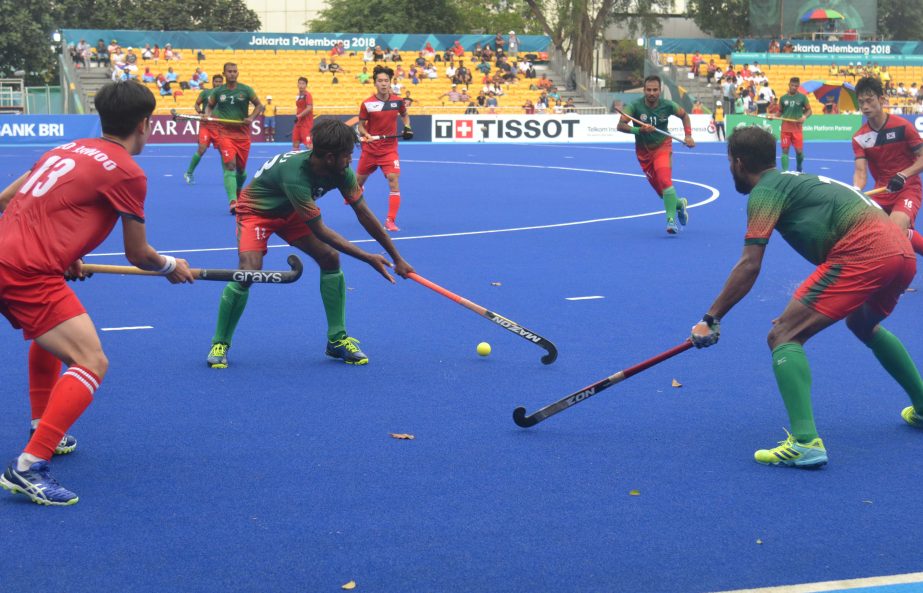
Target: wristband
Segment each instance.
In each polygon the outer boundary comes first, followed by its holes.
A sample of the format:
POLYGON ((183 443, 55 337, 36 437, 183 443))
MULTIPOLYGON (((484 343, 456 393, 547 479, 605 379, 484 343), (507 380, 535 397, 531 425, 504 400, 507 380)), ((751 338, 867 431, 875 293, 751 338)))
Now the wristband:
POLYGON ((713 326, 721 322, 720 320, 714 317, 709 314, 705 314, 702 319, 708 326, 710 328, 715 327, 713 326))
POLYGON ((692 136, 692 129, 691 127, 688 127, 684 128, 684 133, 685 131, 686 136, 692 136))
POLYGON ((176 269, 177 263, 175 257, 168 255, 162 255, 165 261, 164 265, 157 272, 158 274, 167 275, 171 273, 176 269))
POLYGON ((636 135, 638 135, 640 132, 640 128, 638 127, 630 127, 629 129, 629 133, 636 135))

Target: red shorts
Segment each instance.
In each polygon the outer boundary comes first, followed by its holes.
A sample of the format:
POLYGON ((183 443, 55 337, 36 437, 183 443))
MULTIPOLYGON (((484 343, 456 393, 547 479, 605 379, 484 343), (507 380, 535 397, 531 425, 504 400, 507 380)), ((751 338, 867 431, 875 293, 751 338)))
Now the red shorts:
POLYGON ((896 193, 884 193, 871 197, 878 204, 889 214, 893 212, 904 212, 909 218, 911 223, 911 227, 914 227, 915 218, 921 206, 921 187, 916 184, 912 186, 906 186, 896 193))
POLYGON ((305 237, 313 234, 306 222, 294 212, 285 218, 277 218, 264 217, 253 214, 238 214, 237 221, 238 252, 259 251, 265 255, 267 251, 267 246, 269 239, 273 234, 277 234, 290 245, 305 237))
POLYGON ((916 259, 914 255, 898 254, 876 260, 851 263, 828 261, 818 266, 808 279, 803 282, 796 291, 794 297, 810 308, 834 320, 842 319, 866 304, 884 316, 890 315, 901 296, 914 278, 916 270, 916 259))
POLYGON ((237 169, 245 169, 250 151, 251 141, 249 137, 245 138, 230 138, 224 134, 218 135, 216 146, 220 152, 223 163, 236 163, 237 169))
POLYGON ((796 132, 781 132, 780 139, 782 152, 788 151, 789 146, 794 146, 795 150, 800 153, 803 152, 803 134, 800 130, 796 132))
POLYGON ((48 276, 25 275, 0 267, 0 311, 9 321, 14 328, 23 330, 24 340, 31 340, 44 334, 65 321, 87 312, 73 291, 66 283, 62 275, 48 276))
POLYGON ((356 170, 357 175, 367 176, 374 172, 377 168, 381 168, 384 175, 396 174, 400 174, 400 165, 398 152, 396 150, 380 155, 373 155, 363 150, 356 170))
POLYGON ((211 145, 217 148, 217 132, 206 124, 200 124, 198 139, 198 144, 201 146, 206 146, 211 145))
POLYGON ((313 145, 311 134, 313 127, 313 120, 308 123, 296 123, 292 133, 293 146, 303 144, 310 149, 313 145))
POLYGON ((636 150, 636 154, 642 169, 646 176, 650 184, 661 197, 665 190, 673 185, 672 178, 672 145, 668 142, 666 142, 655 150, 636 150))

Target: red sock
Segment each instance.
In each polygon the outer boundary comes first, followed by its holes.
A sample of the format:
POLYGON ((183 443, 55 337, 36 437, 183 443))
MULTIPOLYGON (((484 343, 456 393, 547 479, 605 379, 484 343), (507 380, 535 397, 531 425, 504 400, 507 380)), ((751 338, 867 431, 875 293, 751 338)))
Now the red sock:
POLYGON ((52 390, 59 377, 62 366, 61 361, 41 347, 38 343, 33 341, 30 347, 28 359, 29 363, 29 394, 33 419, 40 419, 44 413, 52 390))
POLYGON ((76 421, 91 402, 100 381, 96 375, 80 366, 71 366, 56 383, 51 393, 47 407, 37 428, 26 448, 25 452, 45 460, 51 459, 58 444, 72 424, 76 421))
POLYGON ((909 229, 908 233, 914 252, 917 254, 923 255, 923 237, 917 230, 913 229, 909 229))
POLYGON ((400 191, 396 192, 389 192, 389 203, 388 218, 393 221, 397 219, 396 218, 399 208, 400 208, 401 198, 400 191))

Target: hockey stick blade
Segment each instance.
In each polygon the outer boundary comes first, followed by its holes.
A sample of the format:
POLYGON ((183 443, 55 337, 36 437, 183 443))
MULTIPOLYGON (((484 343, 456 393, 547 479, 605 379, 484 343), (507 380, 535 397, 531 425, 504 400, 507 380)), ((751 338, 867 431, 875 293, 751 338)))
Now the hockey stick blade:
POLYGON ((512 333, 532 342, 548 352, 540 359, 543 364, 547 365, 553 363, 556 359, 558 354, 555 345, 547 339, 516 323, 500 315, 489 310, 485 310, 483 314, 488 319, 512 333))
POLYGON ((687 339, 679 345, 645 361, 609 376, 538 410, 531 415, 527 415, 525 407, 517 407, 513 412, 513 420, 519 427, 528 428, 556 414, 598 394, 605 389, 689 349, 693 346, 691 340, 687 339))
POLYGON ((303 265, 300 259, 294 254, 288 257, 287 262, 291 269, 290 271, 237 270, 202 269, 199 275, 199 279, 206 280, 280 284, 293 283, 301 277, 303 270, 303 265))

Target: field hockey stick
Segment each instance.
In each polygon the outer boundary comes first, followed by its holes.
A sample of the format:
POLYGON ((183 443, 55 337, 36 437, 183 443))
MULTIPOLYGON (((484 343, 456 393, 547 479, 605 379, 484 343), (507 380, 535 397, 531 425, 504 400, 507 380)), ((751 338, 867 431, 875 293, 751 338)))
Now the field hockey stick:
POLYGON ((780 117, 773 117, 769 115, 763 114, 757 114, 756 117, 773 120, 775 119, 788 122, 797 123, 804 123, 797 119, 786 118, 780 117))
POLYGON ((683 343, 638 364, 616 373, 540 409, 530 415, 526 415, 526 409, 518 406, 513 413, 514 422, 519 426, 525 428, 531 427, 540 422, 597 394, 605 389, 689 349, 693 346, 691 339, 686 339, 683 343))
POLYGON ((547 354, 540 359, 543 364, 550 364, 557 359, 557 350, 554 344, 547 339, 506 318, 452 292, 414 273, 410 273, 407 277, 444 296, 470 310, 484 317, 514 334, 519 336, 533 343, 546 350, 547 354))
POLYGON ((640 126, 649 126, 653 128, 655 132, 656 132, 671 138, 684 145, 685 145, 685 139, 681 138, 670 133, 659 129, 643 122, 627 114, 618 108, 615 108, 615 111, 640 126))
POLYGON ((866 196, 872 196, 888 192, 888 190, 886 186, 884 187, 875 188, 867 192, 864 192, 866 196))
POLYGON ((397 134, 393 135, 380 135, 372 136, 367 139, 360 136, 360 142, 365 142, 386 139, 403 138, 403 134, 397 134))
POLYGON ((178 119, 186 120, 199 121, 211 123, 243 124, 244 120, 235 120, 218 118, 202 115, 181 114, 177 113, 175 109, 171 109, 171 116, 174 121, 178 119))
MULTIPOLYGON (((303 269, 302 261, 296 255, 289 255, 287 262, 291 269, 290 271, 269 271, 257 270, 192 268, 191 271, 196 279, 203 280, 282 284, 295 282, 301 277, 303 269)), ((116 274, 154 276, 164 276, 158 272, 148 271, 132 266, 92 264, 82 264, 82 271, 86 274, 116 274)))

